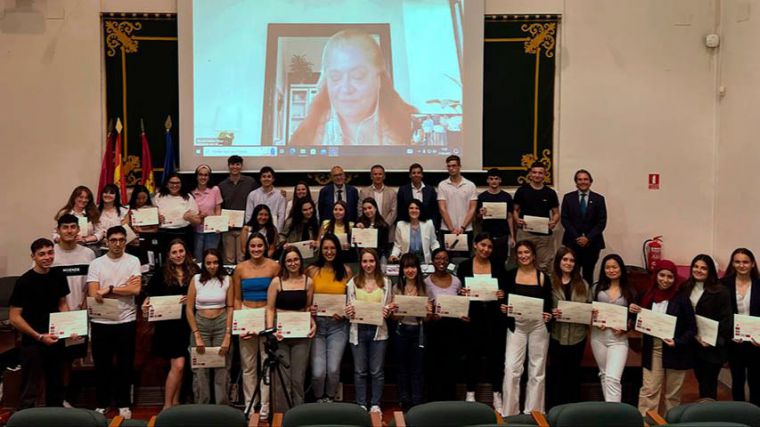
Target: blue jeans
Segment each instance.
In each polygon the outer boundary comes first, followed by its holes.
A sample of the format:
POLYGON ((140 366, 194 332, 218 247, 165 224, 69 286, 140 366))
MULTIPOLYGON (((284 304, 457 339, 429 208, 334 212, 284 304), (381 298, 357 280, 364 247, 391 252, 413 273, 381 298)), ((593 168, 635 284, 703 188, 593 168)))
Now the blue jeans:
POLYGON ((202 233, 196 231, 194 239, 194 256, 197 262, 202 262, 202 256, 203 252, 207 249, 219 249, 220 238, 221 234, 217 233, 202 233))
POLYGON ((327 397, 331 399, 335 397, 340 377, 340 365, 348 338, 348 323, 344 320, 336 320, 331 317, 316 317, 316 334, 313 340, 311 348, 312 382, 313 394, 316 399, 327 397))
POLYGON ((351 345, 354 362, 354 376, 356 399, 356 403, 359 405, 367 406, 367 384, 368 376, 371 376, 371 387, 370 406, 379 405, 382 395, 384 384, 384 361, 387 344, 387 340, 382 340, 378 341, 374 340, 377 327, 373 325, 368 325, 360 324, 358 332, 358 345, 351 345))
POLYGON ((408 408, 423 403, 423 388, 424 384, 423 373, 424 347, 421 347, 422 342, 421 326, 417 325, 412 325, 398 324, 393 333, 395 353, 398 369, 398 380, 399 400, 403 407, 408 408))

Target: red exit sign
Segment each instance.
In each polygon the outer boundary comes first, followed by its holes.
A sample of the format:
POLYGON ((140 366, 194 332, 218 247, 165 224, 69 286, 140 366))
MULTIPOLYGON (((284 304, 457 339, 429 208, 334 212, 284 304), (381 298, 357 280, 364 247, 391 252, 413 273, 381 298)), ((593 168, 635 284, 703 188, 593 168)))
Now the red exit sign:
POLYGON ((656 173, 653 173, 648 175, 648 188, 651 190, 659 190, 660 188, 660 174, 656 173))

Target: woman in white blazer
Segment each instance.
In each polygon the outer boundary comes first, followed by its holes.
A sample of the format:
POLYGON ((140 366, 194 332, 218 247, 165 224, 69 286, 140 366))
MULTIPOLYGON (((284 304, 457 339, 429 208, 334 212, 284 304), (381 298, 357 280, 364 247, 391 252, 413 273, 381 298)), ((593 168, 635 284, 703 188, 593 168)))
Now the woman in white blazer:
POLYGON ((440 246, 436 236, 434 226, 432 220, 422 221, 420 217, 422 210, 422 204, 419 200, 413 199, 408 205, 409 221, 399 221, 396 226, 394 245, 389 260, 392 262, 397 262, 401 254, 410 253, 416 254, 426 264, 431 264, 431 253, 440 246))

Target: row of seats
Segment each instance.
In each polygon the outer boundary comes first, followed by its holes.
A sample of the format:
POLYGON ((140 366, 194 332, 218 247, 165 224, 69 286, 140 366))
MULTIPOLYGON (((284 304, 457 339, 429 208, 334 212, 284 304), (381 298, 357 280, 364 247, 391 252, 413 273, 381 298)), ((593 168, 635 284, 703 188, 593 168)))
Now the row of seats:
MULTIPOLYGON (((568 427, 604 426, 628 427, 659 426, 700 427, 760 427, 760 408, 747 402, 722 401, 684 404, 672 409, 663 417, 652 411, 643 419, 635 407, 624 403, 600 402, 584 402, 555 406, 546 414, 535 412, 531 414, 503 418, 487 405, 476 402, 451 401, 447 402, 433 402, 413 407, 405 413, 396 412, 390 425, 395 427, 436 426, 443 427, 507 425, 511 426, 568 427)), ((125 420, 117 416, 109 423, 102 414, 90 410, 74 408, 36 408, 19 411, 10 418, 7 427, 50 427, 57 426, 98 427, 206 427, 213 426, 236 427, 253 427, 258 425, 258 414, 253 415, 248 422, 243 412, 232 407, 217 405, 188 404, 174 407, 163 411, 146 423, 138 420, 125 420)), ((357 405, 349 403, 308 403, 296 407, 284 413, 273 414, 272 427, 360 426, 383 427, 380 414, 374 413, 370 414, 357 405)))

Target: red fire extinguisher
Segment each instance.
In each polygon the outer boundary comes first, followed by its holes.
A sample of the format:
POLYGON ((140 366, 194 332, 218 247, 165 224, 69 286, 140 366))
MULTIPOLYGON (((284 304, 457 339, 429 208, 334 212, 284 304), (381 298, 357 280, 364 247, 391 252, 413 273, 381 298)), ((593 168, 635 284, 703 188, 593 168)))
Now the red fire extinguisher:
POLYGON ((646 267, 650 272, 655 270, 656 265, 662 258, 662 236, 656 236, 651 239, 646 240, 643 245, 643 253, 646 264, 646 267))

